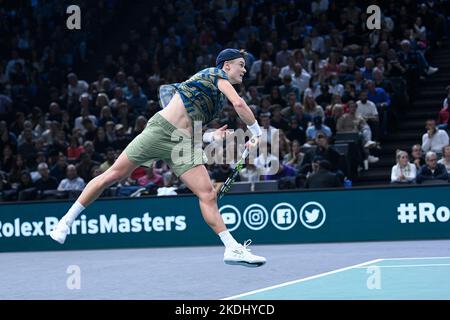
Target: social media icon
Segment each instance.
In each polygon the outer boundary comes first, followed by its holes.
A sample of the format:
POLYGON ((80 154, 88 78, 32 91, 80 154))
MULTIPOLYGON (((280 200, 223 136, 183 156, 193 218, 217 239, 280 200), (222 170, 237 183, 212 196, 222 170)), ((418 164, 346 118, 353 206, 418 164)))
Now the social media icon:
POLYGON ((305 211, 306 222, 309 223, 314 223, 319 217, 320 210, 316 209, 313 209, 311 212, 306 210, 305 211))
POLYGON ((322 226, 325 221, 326 217, 326 212, 324 208, 321 204, 317 202, 312 201, 306 203, 301 207, 299 215, 301 223, 308 229, 316 229, 322 226))
POLYGON ((227 225, 231 224, 235 224, 237 220, 236 215, 234 212, 224 212, 226 213, 222 213, 222 217, 224 221, 225 224, 227 225))
POLYGON ((264 214, 262 210, 258 209, 253 209, 248 212, 249 217, 249 222, 254 225, 257 224, 255 225, 261 224, 264 218, 264 214))
POLYGON ((281 208, 276 210, 276 217, 277 224, 291 224, 292 222, 292 213, 290 208, 281 208))
POLYGON ((297 221, 297 213, 295 209, 291 204, 287 203, 279 203, 272 209, 271 214, 271 222, 277 229, 285 231, 290 229, 294 226, 297 221))
POLYGON ((225 205, 221 207, 220 206, 219 212, 221 215, 223 220, 227 227, 228 231, 233 231, 237 229, 240 225, 241 221, 241 214, 239 210, 234 206, 230 205, 225 205))
POLYGON ((243 219, 245 224, 249 229, 254 230, 260 230, 264 228, 267 224, 268 223, 269 217, 267 210, 262 205, 256 204, 250 204, 246 209, 243 214, 243 219))

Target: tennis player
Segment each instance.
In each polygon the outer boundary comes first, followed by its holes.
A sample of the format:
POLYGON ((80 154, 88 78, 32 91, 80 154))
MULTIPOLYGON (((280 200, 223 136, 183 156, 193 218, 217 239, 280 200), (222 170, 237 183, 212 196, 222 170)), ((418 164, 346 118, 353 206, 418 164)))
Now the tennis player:
MULTIPOLYGON (((227 229, 219 212, 217 204, 217 195, 204 164, 206 160, 204 152, 195 152, 194 144, 193 125, 194 121, 200 121, 205 124, 211 121, 220 112, 225 97, 230 101, 238 114, 252 134, 252 138, 248 144, 256 145, 262 132, 251 110, 245 102, 238 94, 232 85, 241 83, 245 72, 245 52, 235 49, 225 49, 216 57, 216 68, 207 68, 198 72, 186 81, 182 83, 165 86, 166 90, 160 91, 163 108, 150 119, 142 133, 133 139, 109 169, 89 182, 77 200, 50 233, 51 238, 58 242, 63 244, 73 222, 84 209, 99 197, 106 188, 126 178, 139 166, 150 166, 154 160, 160 159, 167 163, 184 184, 198 197, 202 215, 206 222, 220 238, 225 247, 224 258, 225 263, 252 267, 261 266, 266 262, 266 258, 252 254, 248 248, 248 241, 243 245, 237 242, 227 229), (175 161, 173 154, 174 147, 180 148, 180 144, 185 146, 184 150, 192 150, 188 156, 184 155, 183 161, 175 161), (181 133, 181 139, 172 139, 175 130, 177 134, 181 133)), ((224 138, 226 134, 226 125, 215 131, 209 140, 219 140, 224 138)))

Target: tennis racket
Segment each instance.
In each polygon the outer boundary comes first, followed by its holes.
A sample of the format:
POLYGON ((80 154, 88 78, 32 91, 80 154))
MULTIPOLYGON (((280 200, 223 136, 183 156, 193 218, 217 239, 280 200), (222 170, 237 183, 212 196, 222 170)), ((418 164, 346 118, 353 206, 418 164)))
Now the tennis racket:
POLYGON ((221 199, 225 193, 227 193, 236 179, 237 176, 242 169, 245 163, 245 160, 249 153, 249 152, 248 148, 245 148, 242 154, 241 158, 237 163, 232 173, 227 179, 221 187, 218 193, 218 199, 221 199))

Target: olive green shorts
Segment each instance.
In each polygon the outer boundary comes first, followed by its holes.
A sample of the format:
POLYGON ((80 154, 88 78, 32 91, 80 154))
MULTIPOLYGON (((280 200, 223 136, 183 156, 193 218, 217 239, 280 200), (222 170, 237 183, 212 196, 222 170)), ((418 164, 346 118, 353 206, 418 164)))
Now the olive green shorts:
POLYGON ((130 161, 139 166, 151 167, 155 160, 162 160, 168 164, 176 175, 178 177, 188 170, 199 165, 203 165, 208 161, 202 149, 201 145, 195 147, 193 139, 186 133, 178 129, 157 112, 148 122, 142 133, 135 137, 126 148, 125 151, 130 161))

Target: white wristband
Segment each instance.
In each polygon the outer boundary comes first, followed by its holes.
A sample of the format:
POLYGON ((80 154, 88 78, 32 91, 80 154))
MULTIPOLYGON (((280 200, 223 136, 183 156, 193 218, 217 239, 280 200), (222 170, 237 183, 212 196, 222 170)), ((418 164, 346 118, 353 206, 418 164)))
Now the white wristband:
POLYGON ((211 132, 205 132, 203 136, 203 142, 208 143, 210 143, 214 141, 214 131, 209 131, 211 132))
POLYGON ((251 125, 247 125, 248 130, 249 129, 253 136, 258 136, 262 135, 262 132, 260 127, 257 121, 255 121, 255 123, 251 125))

